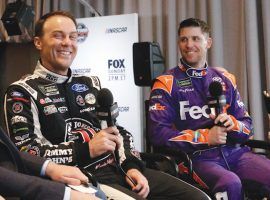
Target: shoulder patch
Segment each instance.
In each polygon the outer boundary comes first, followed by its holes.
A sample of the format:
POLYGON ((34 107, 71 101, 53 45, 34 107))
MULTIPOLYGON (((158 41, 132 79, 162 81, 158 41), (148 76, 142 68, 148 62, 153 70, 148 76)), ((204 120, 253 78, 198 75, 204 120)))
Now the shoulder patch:
POLYGON ((89 76, 90 80, 91 79, 93 86, 94 87, 98 89, 99 91, 101 88, 101 86, 100 81, 98 77, 99 76, 89 76))
POLYGON ((228 72, 224 72, 223 75, 227 78, 229 79, 235 89, 237 87, 236 83, 236 79, 234 75, 228 72))
POLYGON ((37 95, 38 95, 36 90, 31 87, 31 86, 26 83, 25 78, 24 80, 20 80, 16 82, 15 82, 11 85, 17 85, 25 89, 35 100, 37 99, 37 95))
POLYGON ((156 89, 160 89, 163 90, 168 93, 171 94, 173 85, 173 76, 171 75, 163 75, 156 78, 156 80, 152 88, 152 91, 156 89))

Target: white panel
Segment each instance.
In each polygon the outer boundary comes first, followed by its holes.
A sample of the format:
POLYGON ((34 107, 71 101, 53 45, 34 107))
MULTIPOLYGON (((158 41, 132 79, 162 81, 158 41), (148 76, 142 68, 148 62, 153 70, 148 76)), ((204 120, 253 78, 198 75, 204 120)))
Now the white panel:
POLYGON ((123 15, 119 15, 99 17, 85 18, 77 19, 77 22, 83 24, 82 35, 84 35, 88 32, 88 37, 81 37, 86 40, 79 43, 79 49, 75 60, 74 60, 71 68, 74 70, 85 70, 91 75, 95 75, 100 78, 102 87, 110 89, 113 93, 114 99, 117 102, 120 109, 120 113, 118 119, 117 118, 118 123, 132 133, 135 139, 135 146, 138 150, 142 151, 142 134, 143 130, 142 117, 142 96, 141 88, 134 85, 132 46, 134 42, 138 42, 138 14, 127 14, 123 15))

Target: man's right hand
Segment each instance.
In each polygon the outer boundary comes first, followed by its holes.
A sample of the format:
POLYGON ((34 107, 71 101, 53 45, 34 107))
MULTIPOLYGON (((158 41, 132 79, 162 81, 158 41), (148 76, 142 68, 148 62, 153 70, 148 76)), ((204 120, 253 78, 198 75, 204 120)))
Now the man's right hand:
POLYGON ((80 192, 75 190, 71 190, 71 195, 70 200, 101 200, 93 194, 89 194, 80 192))
POLYGON ((208 137, 208 144, 211 145, 216 145, 225 144, 227 139, 227 136, 226 127, 217 126, 213 126, 210 130, 209 128, 208 137))
POLYGON ((108 152, 112 152, 116 150, 115 149, 119 148, 121 144, 121 139, 119 134, 119 130, 114 126, 113 127, 109 127, 100 131, 97 133, 95 135, 89 142, 89 149, 91 158, 94 158, 108 152))

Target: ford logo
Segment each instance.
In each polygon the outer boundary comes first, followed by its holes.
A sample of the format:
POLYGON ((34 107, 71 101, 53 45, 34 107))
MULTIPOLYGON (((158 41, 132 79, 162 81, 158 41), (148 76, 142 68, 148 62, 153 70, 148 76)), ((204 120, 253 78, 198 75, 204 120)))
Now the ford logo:
POLYGON ((83 84, 74 84, 74 86, 73 84, 71 88, 73 91, 80 92, 84 92, 90 89, 85 85, 83 84))

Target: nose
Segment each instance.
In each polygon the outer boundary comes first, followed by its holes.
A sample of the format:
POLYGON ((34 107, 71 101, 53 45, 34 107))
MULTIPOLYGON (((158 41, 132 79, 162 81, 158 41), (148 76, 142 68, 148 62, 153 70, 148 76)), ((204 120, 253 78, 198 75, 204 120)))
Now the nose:
POLYGON ((62 45, 66 45, 67 46, 71 45, 72 42, 70 38, 68 37, 70 36, 65 36, 67 37, 64 37, 62 41, 62 45))
POLYGON ((186 42, 186 46, 189 47, 191 47, 193 44, 193 42, 191 38, 188 38, 186 42))

